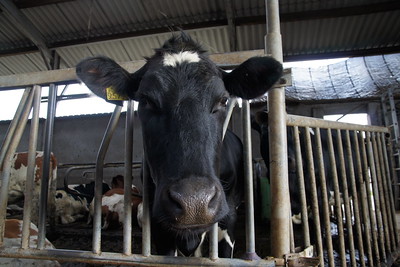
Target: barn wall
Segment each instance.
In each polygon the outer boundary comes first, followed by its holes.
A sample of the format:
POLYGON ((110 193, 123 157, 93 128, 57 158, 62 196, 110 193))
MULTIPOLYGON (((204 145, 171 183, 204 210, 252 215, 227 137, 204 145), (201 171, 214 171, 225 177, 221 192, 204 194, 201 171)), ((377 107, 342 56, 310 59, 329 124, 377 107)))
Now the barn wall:
MULTIPOLYGON (((65 164, 84 164, 95 163, 98 150, 111 114, 102 114, 100 115, 56 118, 54 123, 53 150, 57 158, 59 166, 58 173, 58 187, 62 186, 64 177, 67 169, 61 166, 65 164)), ((105 159, 105 163, 116 162, 124 162, 124 149, 125 135, 124 130, 126 113, 122 113, 105 159)), ((137 117, 135 116, 134 145, 134 161, 140 161, 142 152, 141 131, 141 127, 137 117)), ((84 183, 93 178, 94 169, 89 170, 71 172, 69 183, 84 183)), ((122 167, 105 169, 104 175, 105 181, 109 183, 110 179, 115 175, 125 173, 122 167)), ((28 147, 28 140, 30 125, 28 123, 17 151, 27 151, 28 147)), ((42 150, 43 144, 43 134, 45 121, 41 119, 40 124, 38 142, 38 150, 42 150)), ((0 141, 3 142, 9 123, 10 122, 0 122, 0 141)), ((138 179, 138 171, 134 171, 134 179, 138 179)))

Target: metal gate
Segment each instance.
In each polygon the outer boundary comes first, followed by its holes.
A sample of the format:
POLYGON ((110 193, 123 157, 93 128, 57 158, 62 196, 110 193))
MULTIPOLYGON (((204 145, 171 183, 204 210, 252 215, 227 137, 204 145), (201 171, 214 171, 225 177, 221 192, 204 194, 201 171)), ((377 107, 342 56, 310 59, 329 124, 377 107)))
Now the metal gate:
POLYGON ((331 266, 378 266, 382 263, 390 264, 397 257, 398 249, 398 237, 396 219, 391 182, 395 174, 393 165, 389 131, 387 127, 367 126, 327 121, 319 119, 298 116, 288 115, 287 124, 293 132, 293 138, 297 167, 298 189, 301 193, 302 214, 302 240, 295 244, 292 237, 291 251, 297 246, 306 248, 314 244, 322 266, 326 265, 331 266), (310 217, 307 209, 311 208, 310 217))

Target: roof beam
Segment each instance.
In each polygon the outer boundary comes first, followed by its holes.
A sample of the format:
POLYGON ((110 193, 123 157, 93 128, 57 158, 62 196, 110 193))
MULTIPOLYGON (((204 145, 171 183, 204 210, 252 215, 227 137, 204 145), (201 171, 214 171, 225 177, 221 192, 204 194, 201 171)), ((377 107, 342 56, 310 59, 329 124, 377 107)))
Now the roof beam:
POLYGON ((41 53, 46 65, 48 69, 52 69, 50 68, 53 57, 51 52, 47 46, 45 40, 39 31, 32 23, 15 5, 11 0, 0 0, 0 7, 5 13, 9 15, 9 17, 15 24, 18 29, 37 46, 41 53))
POLYGON ((226 14, 228 26, 228 30, 230 47, 230 51, 232 52, 237 51, 237 36, 236 32, 235 15, 235 9, 233 0, 225 0, 226 14))

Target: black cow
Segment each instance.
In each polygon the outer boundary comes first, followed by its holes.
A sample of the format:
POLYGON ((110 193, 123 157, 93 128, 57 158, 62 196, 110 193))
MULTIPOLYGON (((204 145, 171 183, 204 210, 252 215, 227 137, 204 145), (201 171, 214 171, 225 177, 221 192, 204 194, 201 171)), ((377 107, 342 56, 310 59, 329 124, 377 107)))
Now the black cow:
POLYGON ((271 57, 259 57, 251 58, 229 73, 222 71, 208 58, 203 48, 184 33, 172 37, 148 59, 146 64, 135 73, 130 74, 109 58, 99 57, 86 59, 79 63, 76 69, 78 76, 93 92, 106 99, 106 91, 111 90, 120 95, 139 101, 138 113, 142 124, 144 148, 144 154, 152 183, 151 196, 152 235, 155 239, 157 252, 164 255, 173 255, 177 249, 185 255, 192 255, 200 243, 203 233, 207 232, 214 223, 218 222, 223 235, 220 245, 220 256, 230 258, 233 227, 242 189, 242 148, 240 140, 230 131, 222 143, 222 127, 226 114, 226 107, 230 94, 250 100, 263 94, 282 76, 282 65, 271 57))

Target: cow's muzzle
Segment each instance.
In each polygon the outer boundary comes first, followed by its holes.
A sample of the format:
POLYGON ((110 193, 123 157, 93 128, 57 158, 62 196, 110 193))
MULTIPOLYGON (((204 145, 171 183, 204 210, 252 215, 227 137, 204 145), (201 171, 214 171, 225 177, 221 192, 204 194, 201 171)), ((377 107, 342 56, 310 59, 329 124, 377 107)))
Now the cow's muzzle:
POLYGON ((193 177, 189 178, 183 179, 172 184, 165 193, 165 203, 160 203, 164 206, 166 213, 171 221, 172 226, 179 229, 198 228, 207 227, 223 218, 228 213, 228 208, 223 190, 220 184, 215 181, 201 177, 193 177))

